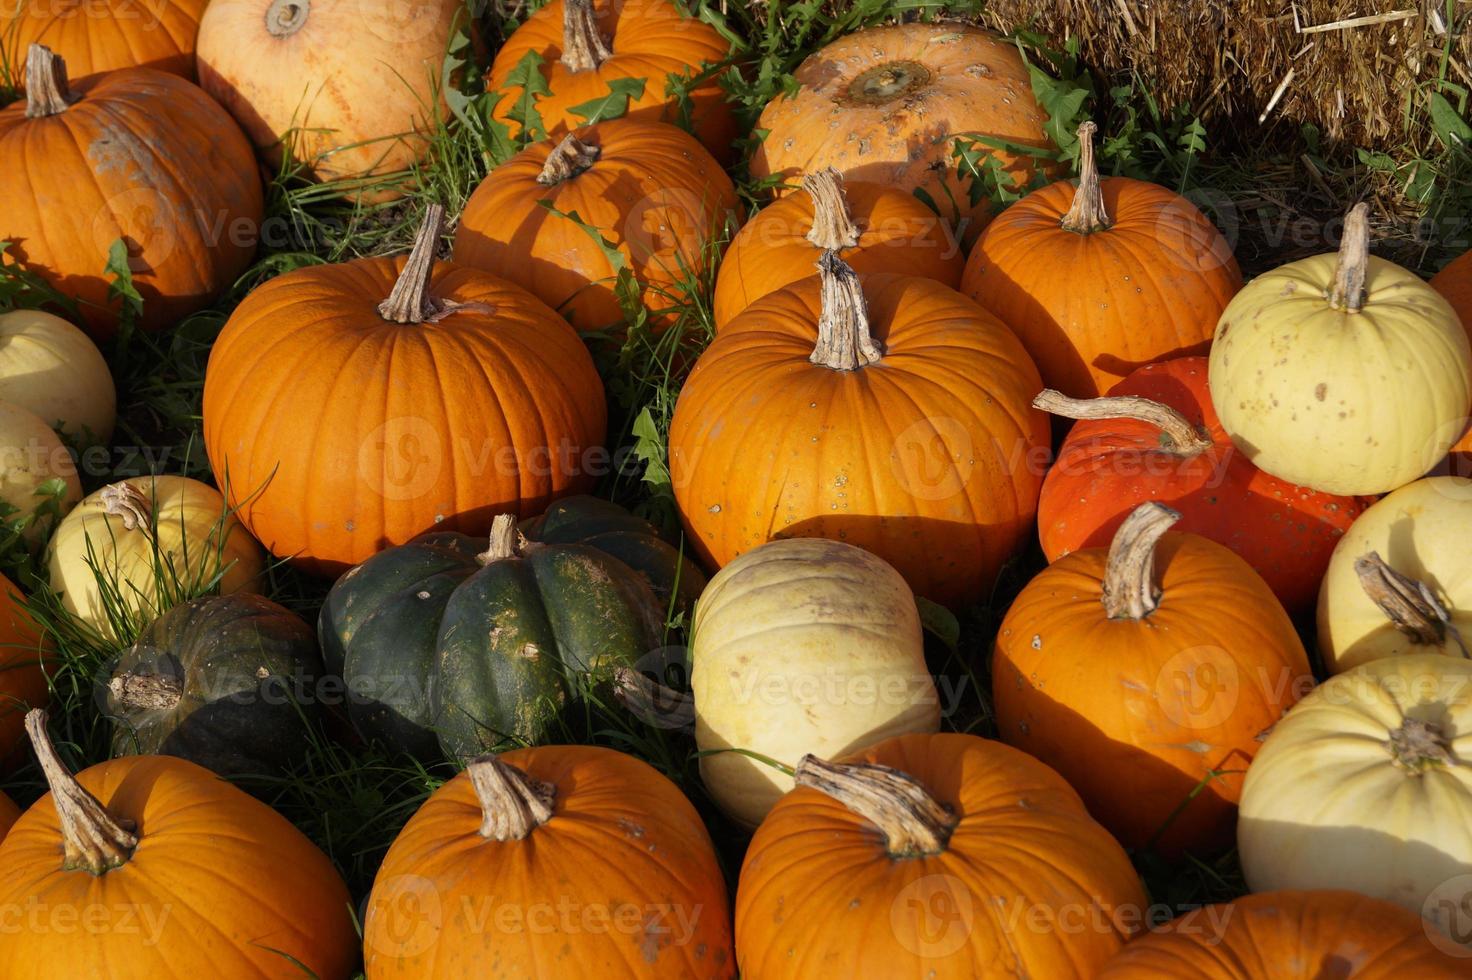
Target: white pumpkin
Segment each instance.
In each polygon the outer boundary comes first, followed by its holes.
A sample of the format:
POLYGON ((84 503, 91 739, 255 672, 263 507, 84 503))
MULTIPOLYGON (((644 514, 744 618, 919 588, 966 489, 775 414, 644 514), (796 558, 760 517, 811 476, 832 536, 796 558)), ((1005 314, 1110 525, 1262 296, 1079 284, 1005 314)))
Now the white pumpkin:
MULTIPOLYGON (((0 401, 0 503, 16 509, 3 519, 10 521, 36 513, 38 506, 48 503, 53 498, 36 493, 40 486, 50 480, 60 478, 66 487, 58 505, 64 515, 81 498, 81 488, 74 460, 50 426, 37 415, 13 403, 0 401)), ((22 533, 23 540, 35 544, 48 521, 43 518, 30 520, 22 533)))
POLYGON ((108 365, 92 340, 81 329, 56 316, 33 309, 0 314, 0 399, 24 407, 71 438, 87 444, 106 444, 111 440, 116 418, 116 391, 108 365))
POLYGON ((1413 482, 1383 498, 1360 515, 1337 544, 1320 589, 1317 616, 1319 648, 1327 670, 1334 674, 1382 657, 1435 652, 1466 658, 1472 643, 1472 479, 1440 475, 1413 482), (1377 555, 1390 574, 1369 558, 1377 555))
POLYGON ((180 584, 189 592, 207 584, 224 570, 219 583, 219 594, 256 591, 264 565, 263 549, 227 511, 220 492, 202 483, 181 476, 135 477, 103 488, 84 499, 57 528, 47 551, 47 571, 50 587, 59 594, 64 607, 107 639, 118 638, 93 570, 94 566, 114 583, 129 612, 145 621, 164 611, 154 565, 171 566, 180 584))
POLYGON ((1282 889, 1346 889, 1390 901, 1431 917, 1447 912, 1438 898, 1459 876, 1472 875, 1472 661, 1424 654, 1379 659, 1332 678, 1308 694, 1273 728, 1247 771, 1240 806, 1237 843, 1247 884, 1254 892, 1282 889))
POLYGON ((697 745, 704 754, 699 762, 704 782, 718 805, 737 822, 754 828, 794 780, 766 763, 727 749, 742 748, 794 767, 808 752, 826 760, 840 757, 895 735, 938 731, 940 714, 934 683, 925 665, 921 627, 913 595, 900 574, 882 559, 854 546, 824 539, 798 538, 767 543, 736 558, 712 579, 697 603, 693 626, 691 681, 695 707, 697 745))
POLYGON ((1252 281, 1233 298, 1219 320, 1209 360, 1209 385, 1220 422, 1235 444, 1257 467, 1286 481, 1337 495, 1382 494, 1417 479, 1442 460, 1465 428, 1472 399, 1472 352, 1458 317, 1446 300, 1412 272, 1369 254, 1366 205, 1359 205, 1349 216, 1340 255, 1322 255, 1293 262, 1252 281))

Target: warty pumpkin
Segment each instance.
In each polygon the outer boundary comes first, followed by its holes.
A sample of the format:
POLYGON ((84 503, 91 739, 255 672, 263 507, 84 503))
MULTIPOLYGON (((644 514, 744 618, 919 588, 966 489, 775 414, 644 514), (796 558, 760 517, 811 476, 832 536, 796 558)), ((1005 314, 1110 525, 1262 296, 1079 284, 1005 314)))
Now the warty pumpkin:
POLYGON ((863 547, 897 568, 917 595, 949 605, 971 604, 989 592, 1001 567, 1031 530, 1048 438, 1047 419, 1028 404, 1041 385, 1030 359, 1010 331, 973 302, 934 280, 884 275, 859 277, 832 251, 823 256, 820 274, 773 293, 733 320, 698 360, 677 401, 670 431, 670 468, 676 497, 691 543, 708 563, 719 566, 771 538, 827 537, 863 547))
POLYGON ((108 445, 112 436, 116 415, 116 391, 108 365, 92 340, 80 329, 57 316, 39 310, 16 310, 0 314, 0 399, 21 406, 81 445, 108 445))
POLYGON ((32 44, 43 44, 66 61, 73 77, 80 78, 132 67, 154 68, 191 80, 195 79, 195 47, 200 20, 208 0, 152 0, 142 4, 129 0, 11 0, 0 13, 0 59, 11 69, 17 82, 25 77, 27 53, 32 44))
POLYGON ((1207 383, 1207 358, 1187 356, 1144 366, 1114 386, 1104 398, 1080 400, 1046 389, 1033 404, 1056 415, 1079 420, 1069 432, 1043 482, 1039 505, 1039 536, 1048 561, 1087 547, 1107 547, 1122 521, 1138 504, 1155 499, 1182 514, 1175 530, 1199 534, 1230 548, 1255 568, 1290 612, 1310 608, 1337 542, 1369 502, 1361 498, 1336 496, 1294 486, 1257 469, 1233 444, 1217 420, 1207 383))
POLYGON ((81 488, 74 460, 50 426, 33 412, 6 401, 0 401, 0 519, 11 524, 22 521, 21 536, 28 545, 35 546, 52 520, 50 511, 53 504, 64 516, 81 497, 81 488), (56 485, 53 481, 59 481, 61 493, 55 496, 48 491, 56 485))
POLYGON ((245 525, 275 555, 292 558, 307 570, 336 574, 380 551, 434 529, 484 535, 496 513, 538 514, 556 497, 587 490, 594 481, 607 418, 603 389, 589 353, 566 323, 524 289, 494 275, 433 259, 444 213, 432 205, 408 258, 377 257, 295 270, 257 288, 236 308, 210 353, 203 398, 204 441, 217 478, 245 525))
POLYGON ((965 260, 963 249, 948 225, 914 196, 894 187, 874 183, 845 181, 835 169, 826 168, 802 177, 803 192, 783 196, 760 211, 735 234, 720 265, 713 300, 713 314, 717 331, 758 299, 811 275, 824 250, 838 250, 848 264, 859 274, 880 273, 928 277, 954 288, 959 284, 965 260))
POLYGON ((434 793, 410 820, 388 851, 369 897, 363 928, 367 980, 449 980, 488 975, 629 978, 727 978, 735 975, 726 887, 709 837, 696 811, 673 783, 641 760, 604 747, 552 745, 481 757, 434 793))
POLYGON ((713 26, 687 14, 671 0, 553 0, 530 15, 505 41, 491 65, 486 89, 501 94, 491 116, 517 134, 525 132, 526 101, 531 100, 534 128, 526 135, 555 138, 623 110, 622 117, 641 122, 683 123, 714 157, 724 163, 732 162, 738 130, 733 108, 714 74, 687 88, 683 105, 670 77, 694 79, 727 60, 732 46, 713 26), (535 57, 543 91, 530 93, 511 79, 528 57, 535 57))
POLYGON ((1222 315, 1210 356, 1210 386, 1219 418, 1234 442, 1260 469, 1293 483, 1337 494, 1382 494, 1416 479, 1440 462, 1465 429, 1472 400, 1472 354, 1466 332, 1448 302, 1411 272, 1368 253, 1368 206, 1360 203, 1347 218, 1339 254, 1303 258, 1257 278, 1237 295, 1222 315))
POLYGON ((1080 794, 1096 819, 1132 850, 1151 847, 1170 857, 1187 850, 1201 855, 1229 845, 1244 771, 1258 748, 1258 738, 1312 682, 1306 654, 1290 619, 1262 579, 1231 550, 1195 534, 1165 534, 1180 515, 1159 503, 1141 504, 1121 525, 1108 550, 1088 548, 1060 558, 1028 583, 1006 614, 997 639, 992 665, 993 699, 1000 738, 1056 768, 1080 794))
MULTIPOLYGON (((991 215, 987 199, 972 200, 970 182, 960 179, 952 152, 956 137, 988 136, 1045 150, 1055 149, 1044 130, 1045 115, 1032 94, 1027 68, 1014 43, 974 27, 949 22, 905 24, 864 29, 842 37, 808 56, 794 72, 796 89, 769 102, 755 126, 766 134, 751 156, 750 173, 757 179, 779 176, 790 184, 802 176, 832 166, 850 180, 883 184, 923 197, 969 244, 991 215)), ((1029 155, 987 148, 1013 182, 1027 184, 1036 166, 1029 155)))
POLYGON ((8 254, 48 281, 57 290, 76 299, 89 334, 103 339, 115 332, 119 305, 109 294, 110 280, 104 270, 112 244, 124 240, 134 286, 143 299, 142 329, 160 329, 205 306, 244 270, 252 256, 263 213, 262 189, 249 143, 229 116, 199 88, 177 76, 145 68, 119 70, 68 84, 65 63, 42 45, 32 45, 27 62, 26 97, 0 110, 0 171, 6 174, 6 209, 0 217, 0 239, 12 243, 8 254), (65 206, 57 206, 59 189, 64 189, 65 206))
POLYGON ((306 971, 323 980, 348 980, 357 962, 357 943, 348 891, 327 857, 281 815, 199 766, 170 756, 141 756, 104 762, 72 776, 47 737, 45 712, 32 711, 25 723, 51 791, 34 804, 0 843, 0 908, 41 910, 55 925, 17 931, 0 946, 0 976, 107 977, 123 980, 196 980, 201 977, 283 977, 306 971), (97 909, 106 911, 105 928, 95 928, 97 909))
POLYGON ((736 901, 737 957, 743 976, 759 980, 829 976, 872 978, 916 976, 946 980, 1090 976, 1136 929, 1147 898, 1124 851, 1088 814, 1075 792, 1051 769, 1015 749, 968 734, 901 735, 834 763, 807 756, 797 766, 797 789, 781 799, 755 833, 742 867, 736 901))
POLYGON ((1059 181, 1025 196, 989 225, 970 254, 960 288, 1013 329, 1037 364, 1046 385, 1074 398, 1097 397, 1144 364, 1185 355, 1206 354, 1221 313, 1243 282, 1227 240, 1190 201, 1158 185, 1123 177, 1099 178, 1093 152, 1094 123, 1088 121, 1079 127, 1079 181, 1059 181))
MULTIPOLYGON (((1472 338, 1472 250, 1456 258, 1430 280, 1430 285, 1440 293, 1450 303, 1468 334, 1472 338)), ((1449 470, 1453 475, 1472 477, 1472 428, 1469 428, 1453 446, 1450 451, 1449 470)))
POLYGON ((686 300, 685 282, 703 281, 713 257, 710 246, 738 205, 733 185, 710 154, 690 135, 672 125, 619 119, 581 128, 557 140, 533 144, 493 170, 471 195, 456 227, 454 260, 517 281, 584 332, 623 325, 623 314, 615 289, 619 270, 581 221, 620 251, 622 261, 644 287, 645 304, 654 315, 686 300))
POLYGON ((1411 976, 1428 980, 1454 980, 1467 975, 1460 962, 1433 940, 1434 930, 1418 916, 1389 903, 1345 890, 1284 890, 1244 896, 1233 901, 1196 908, 1129 943, 1095 975, 1100 980, 1322 980, 1335 976, 1357 980, 1399 980, 1411 976))
POLYGON ((344 193, 372 203, 401 197, 412 174, 394 182, 384 178, 410 169, 428 152, 426 136, 446 114, 442 93, 442 68, 450 40, 465 10, 459 0, 426 0, 409 5, 389 0, 361 0, 350 4, 304 0, 212 0, 201 21, 198 40, 199 84, 232 115, 273 165, 280 165, 287 150, 308 175, 323 181, 341 180, 344 193))
MULTIPOLYGON (((26 712, 37 707, 44 707, 49 698, 49 689, 43 663, 48 646, 38 625, 25 608, 22 595, 9 579, 0 574, 0 773, 7 770, 23 740, 23 720, 26 712)), ((6 801, 0 794, 0 807, 6 801)))
POLYGON ((702 779, 717 805, 740 824, 754 828, 793 783, 790 775, 739 751, 756 752, 790 768, 808 753, 837 758, 895 734, 935 732, 940 722, 939 698, 925 663, 920 621, 913 596, 898 573, 881 559, 852 545, 821 539, 792 539, 765 544, 740 556, 714 577, 697 606, 692 630, 691 679, 702 779))
POLYGON ((1467 801, 1472 800, 1472 662, 1428 653, 1378 659, 1329 679, 1302 699, 1269 733, 1252 764, 1243 787, 1237 841, 1247 885, 1255 892, 1282 889, 1345 889, 1393 902, 1429 918, 1466 941, 1465 922, 1450 918, 1465 901, 1467 875, 1472 875, 1472 828, 1467 801))

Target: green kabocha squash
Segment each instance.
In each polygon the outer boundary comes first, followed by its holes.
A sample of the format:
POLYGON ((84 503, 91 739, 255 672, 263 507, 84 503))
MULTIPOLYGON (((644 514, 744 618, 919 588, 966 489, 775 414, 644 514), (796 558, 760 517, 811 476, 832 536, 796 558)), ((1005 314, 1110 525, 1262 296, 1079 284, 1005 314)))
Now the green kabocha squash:
POLYGON ((582 688, 582 678, 610 676, 618 666, 630 666, 661 643, 663 608, 643 576, 615 557, 587 544, 534 543, 518 532, 513 515, 501 515, 494 522, 489 542, 456 533, 432 533, 382 552, 345 573, 328 594, 319 620, 319 634, 328 670, 344 679, 349 717, 360 735, 426 759, 437 751, 460 761, 512 744, 540 742, 566 702, 582 688))
POLYGON ((293 612, 259 595, 242 593, 184 601, 153 621, 120 658, 106 686, 106 710, 113 723, 113 755, 160 754, 184 758, 225 777, 277 774, 299 761, 307 743, 307 727, 319 703, 318 684, 324 673, 312 628, 293 612))

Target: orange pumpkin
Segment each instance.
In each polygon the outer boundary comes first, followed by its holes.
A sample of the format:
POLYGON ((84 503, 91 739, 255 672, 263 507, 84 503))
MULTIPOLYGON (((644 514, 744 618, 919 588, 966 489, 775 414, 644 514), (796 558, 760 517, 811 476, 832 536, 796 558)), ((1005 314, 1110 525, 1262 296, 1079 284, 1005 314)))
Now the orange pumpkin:
POLYGON ((108 337, 116 328, 117 306, 109 301, 109 278, 104 271, 110 246, 120 238, 127 244, 133 283, 145 301, 141 327, 157 330, 203 307, 242 273, 252 255, 263 211, 262 193, 251 148, 234 121, 199 88, 177 76, 149 69, 124 69, 68 86, 65 64, 43 46, 29 49, 27 98, 0 110, 0 173, 5 173, 5 206, 0 211, 0 241, 13 242, 9 252, 61 292, 78 299, 90 334, 108 337))
POLYGON ((212 349, 203 398, 204 441, 218 481, 237 515, 269 550, 319 572, 336 572, 431 529, 484 535, 498 512, 533 517, 557 497, 589 489, 596 476, 607 417, 602 385, 587 351, 567 324, 522 288, 485 272, 433 261, 443 210, 432 205, 409 258, 372 258, 296 270, 257 287, 236 309, 212 349))
POLYGON ((1055 772, 1019 751, 974 736, 948 733, 894 737, 836 764, 806 756, 796 769, 797 788, 779 801, 755 833, 742 866, 736 901, 737 957, 743 976, 767 980, 821 977, 920 977, 946 979, 1089 976, 1115 952, 1138 924, 1146 896, 1124 850, 1088 815, 1077 795, 1055 772))
POLYGON ((1047 419, 1028 404, 1040 385, 1035 368, 1010 330, 966 298, 933 280, 880 274, 860 279, 834 252, 825 253, 816 276, 766 296, 733 320, 699 359, 680 394, 670 429, 670 469, 681 516, 694 547, 707 562, 719 566, 770 539, 820 536, 863 547, 896 567, 917 595, 954 606, 977 601, 989 591, 1002 564, 1031 530, 1048 436, 1047 419))
POLYGON ((3 840, 20 815, 20 810, 4 793, 0 791, 0 842, 3 840))
POLYGON ((805 193, 784 196, 750 219, 732 239, 720 267, 713 299, 715 325, 719 330, 758 299, 811 275, 824 249, 838 250, 856 272, 928 277, 952 287, 959 285, 965 255, 948 225, 912 195, 893 187, 865 182, 848 183, 832 168, 806 175, 802 182, 805 193))
POLYGON ((645 304, 655 313, 687 298, 681 283, 691 277, 703 282, 712 257, 708 247, 738 205, 734 187, 717 163, 692 136, 675 127, 657 123, 615 120, 580 129, 560 140, 531 145, 494 170, 475 190, 462 214, 455 238, 454 258, 462 264, 492 271, 524 286, 584 332, 623 324, 623 315, 614 289, 619 271, 599 243, 577 221, 590 226, 617 248, 624 262, 643 285, 645 304))
POLYGON ((507 39, 492 63, 487 88, 502 95, 491 116, 510 127, 513 134, 521 132, 518 103, 526 98, 522 87, 508 84, 514 71, 531 54, 541 59, 539 70, 548 91, 535 97, 535 111, 542 125, 533 138, 556 137, 595 121, 611 109, 601 104, 612 95, 628 119, 649 122, 679 123, 687 110, 689 126, 708 151, 725 164, 731 161, 738 131, 733 109, 714 76, 688 90, 688 108, 682 108, 668 81, 671 76, 692 78, 727 59, 732 46, 715 28, 686 14, 670 0, 553 0, 528 17, 507 39))
POLYGON ((1012 327, 1036 361, 1047 386, 1075 398, 1097 397, 1142 365, 1184 355, 1207 352, 1221 312, 1243 283, 1228 242, 1190 201, 1158 185, 1122 177, 1099 179, 1093 156, 1093 122, 1079 128, 1079 183, 1060 181, 1025 196, 985 230, 968 259, 961 289, 1012 327))
POLYGON ((28 710, 45 705, 49 697, 47 680, 42 665, 45 646, 36 623, 26 611, 19 591, 9 579, 0 574, 0 771, 4 771, 23 740, 23 717, 28 710))
POLYGON ((32 927, 14 931, 0 946, 0 976, 111 977, 120 980, 197 980, 204 977, 286 977, 308 973, 323 980, 348 980, 358 959, 350 895, 328 858, 281 815, 202 767, 171 756, 134 756, 101 763, 73 776, 63 765, 47 737, 45 712, 37 710, 25 722, 50 790, 21 817, 0 845, 0 908, 30 910, 32 927))
POLYGON ((200 20, 208 0, 167 0, 138 3, 133 0, 10 0, 0 12, 0 59, 13 71, 16 82, 25 77, 25 62, 30 44, 41 43, 65 60, 74 79, 126 68, 147 66, 192 80, 195 76, 195 44, 200 20))
POLYGON ((1205 853, 1230 844, 1243 775, 1262 735, 1312 683, 1306 654, 1293 625, 1263 580, 1231 550, 1197 535, 1164 533, 1181 515, 1157 503, 1145 503, 1122 523, 1108 551, 1090 548, 1060 558, 1026 585, 1003 619, 992 663, 993 693, 999 736, 1056 768, 1078 791, 1094 816, 1129 848, 1155 847, 1164 854, 1205 853))
MULTIPOLYGON (((749 172, 758 179, 781 175, 787 182, 831 166, 849 180, 879 183, 922 196, 970 242, 991 215, 987 200, 971 203, 971 182, 958 177, 953 137, 984 135, 1042 149, 1055 149, 1043 129, 1045 115, 1033 96, 1027 69, 1014 43, 976 28, 950 22, 905 24, 861 30, 845 36, 810 55, 795 71, 796 91, 769 102, 755 127, 767 133, 752 155, 749 172)), ((1034 173, 1033 157, 990 149, 1011 180, 1025 185, 1034 173)))
POLYGON ((517 750, 473 760, 468 769, 440 788, 409 821, 386 855, 369 898, 363 929, 367 980, 453 980, 481 976, 556 977, 727 978, 735 975, 726 887, 709 836, 695 810, 674 784, 640 759, 602 747, 552 746, 517 750))
POLYGON ((1417 915, 1390 903, 1350 891, 1276 891, 1244 896, 1232 902, 1196 908, 1130 943, 1096 974, 1098 980, 1329 980, 1334 977, 1358 980, 1451 980, 1468 976, 1465 955, 1455 943, 1417 915))
MULTIPOLYGON (((1430 285, 1444 296, 1456 312, 1468 334, 1472 339, 1472 250, 1455 259, 1431 279, 1430 285)), ((1448 461, 1448 472, 1453 475, 1472 476, 1472 428, 1470 428, 1450 450, 1448 461)))

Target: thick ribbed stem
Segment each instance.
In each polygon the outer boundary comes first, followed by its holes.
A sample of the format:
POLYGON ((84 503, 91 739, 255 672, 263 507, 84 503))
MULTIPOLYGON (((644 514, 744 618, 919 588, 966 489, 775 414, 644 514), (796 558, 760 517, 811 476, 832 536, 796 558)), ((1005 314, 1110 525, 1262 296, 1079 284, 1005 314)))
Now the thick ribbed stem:
POLYGON ((516 516, 509 514, 504 514, 494 517, 487 550, 477 555, 476 558, 480 565, 485 566, 495 561, 519 557, 523 540, 519 531, 516 516))
POLYGON ((564 0, 563 45, 560 61, 563 66, 573 73, 595 69, 612 55, 612 50, 597 29, 592 0, 564 0))
POLYGON ((1451 636, 1464 657, 1472 656, 1446 610, 1426 583, 1401 574, 1386 563, 1377 552, 1372 551, 1355 559, 1354 569, 1362 589, 1398 630, 1415 644, 1442 647, 1451 636))
POLYGON ((304 26, 310 13, 310 0, 273 0, 266 12, 265 23, 267 31, 272 37, 283 39, 292 35, 304 26))
POLYGON ((1088 399, 1073 399, 1053 389, 1044 389, 1032 402, 1034 407, 1052 414, 1074 419, 1115 419, 1126 418, 1141 421, 1160 429, 1163 450, 1185 457, 1194 457, 1212 448, 1213 442, 1178 412, 1163 404, 1136 396, 1117 396, 1088 399))
POLYGON ((434 318, 444 310, 444 306, 428 294, 435 261, 435 253, 442 232, 444 212, 443 207, 432 203, 427 209, 408 258, 388 298, 379 305, 378 312, 386 320, 400 324, 419 323, 434 318))
POLYGON ((56 115, 65 111, 76 98, 70 93, 64 60, 45 45, 34 43, 28 47, 26 69, 26 118, 41 118, 56 115))
POLYGON ((1078 184, 1069 210, 1061 220, 1060 225, 1064 230, 1081 234, 1087 234, 1108 228, 1112 223, 1103 203, 1101 186, 1094 151, 1093 138, 1098 128, 1092 121, 1086 121, 1080 125, 1077 132, 1079 143, 1078 184))
POLYGON ((1333 286, 1329 296, 1331 308, 1357 314, 1362 309, 1365 299, 1365 281, 1367 273, 1369 237, 1368 204, 1363 202, 1354 206, 1347 216, 1339 250, 1333 286))
POLYGON ((818 248, 835 251, 854 247, 859 241, 859 231, 853 221, 844 191, 842 175, 831 166, 803 177, 802 186, 813 201, 813 222, 806 236, 807 240, 818 248))
POLYGON ((155 518, 153 501, 138 488, 126 480, 103 487, 99 494, 104 513, 110 516, 117 516, 121 518, 124 528, 128 530, 140 530, 147 534, 152 534, 155 518))
POLYGON ((550 187, 575 177, 590 169, 599 158, 601 150, 596 144, 584 143, 572 134, 568 134, 552 150, 536 180, 540 185, 550 187))
POLYGON ((500 842, 524 839, 553 817, 556 786, 535 779, 519 769, 501 761, 499 757, 492 755, 478 758, 468 765, 467 773, 482 809, 483 821, 479 832, 482 837, 500 842))
POLYGON ((917 857, 943 853, 959 818, 932 797, 918 780, 890 767, 864 763, 831 763, 806 754, 795 769, 795 784, 816 789, 838 801, 850 811, 874 824, 884 836, 888 853, 893 857, 917 857))
POLYGON ((63 871, 81 870, 99 876, 128 862, 138 844, 132 821, 111 817, 98 799, 85 790, 58 757, 47 733, 47 712, 36 708, 25 716, 25 727, 52 796, 58 815, 63 847, 63 871))
POLYGON ((108 683, 109 694, 116 703, 130 709, 149 710, 173 710, 182 699, 183 685, 177 678, 155 675, 122 674, 113 678, 108 683))
POLYGON ((1123 522, 1112 540, 1108 555, 1103 588, 1102 601, 1109 619, 1141 620, 1151 613, 1159 606, 1161 591, 1154 581, 1154 560, 1157 542, 1182 515, 1156 501, 1139 505, 1123 522))
POLYGON ((1441 727, 1435 724, 1407 717, 1400 727, 1390 732, 1387 745, 1395 764, 1413 775, 1420 775, 1434 768, 1458 764, 1452 753, 1450 741, 1441 727))
POLYGON ((818 325, 818 339, 810 358, 810 362, 836 370, 850 371, 882 360, 882 349, 870 332, 867 310, 858 275, 832 249, 824 252, 818 264, 820 272, 821 307, 818 325))

